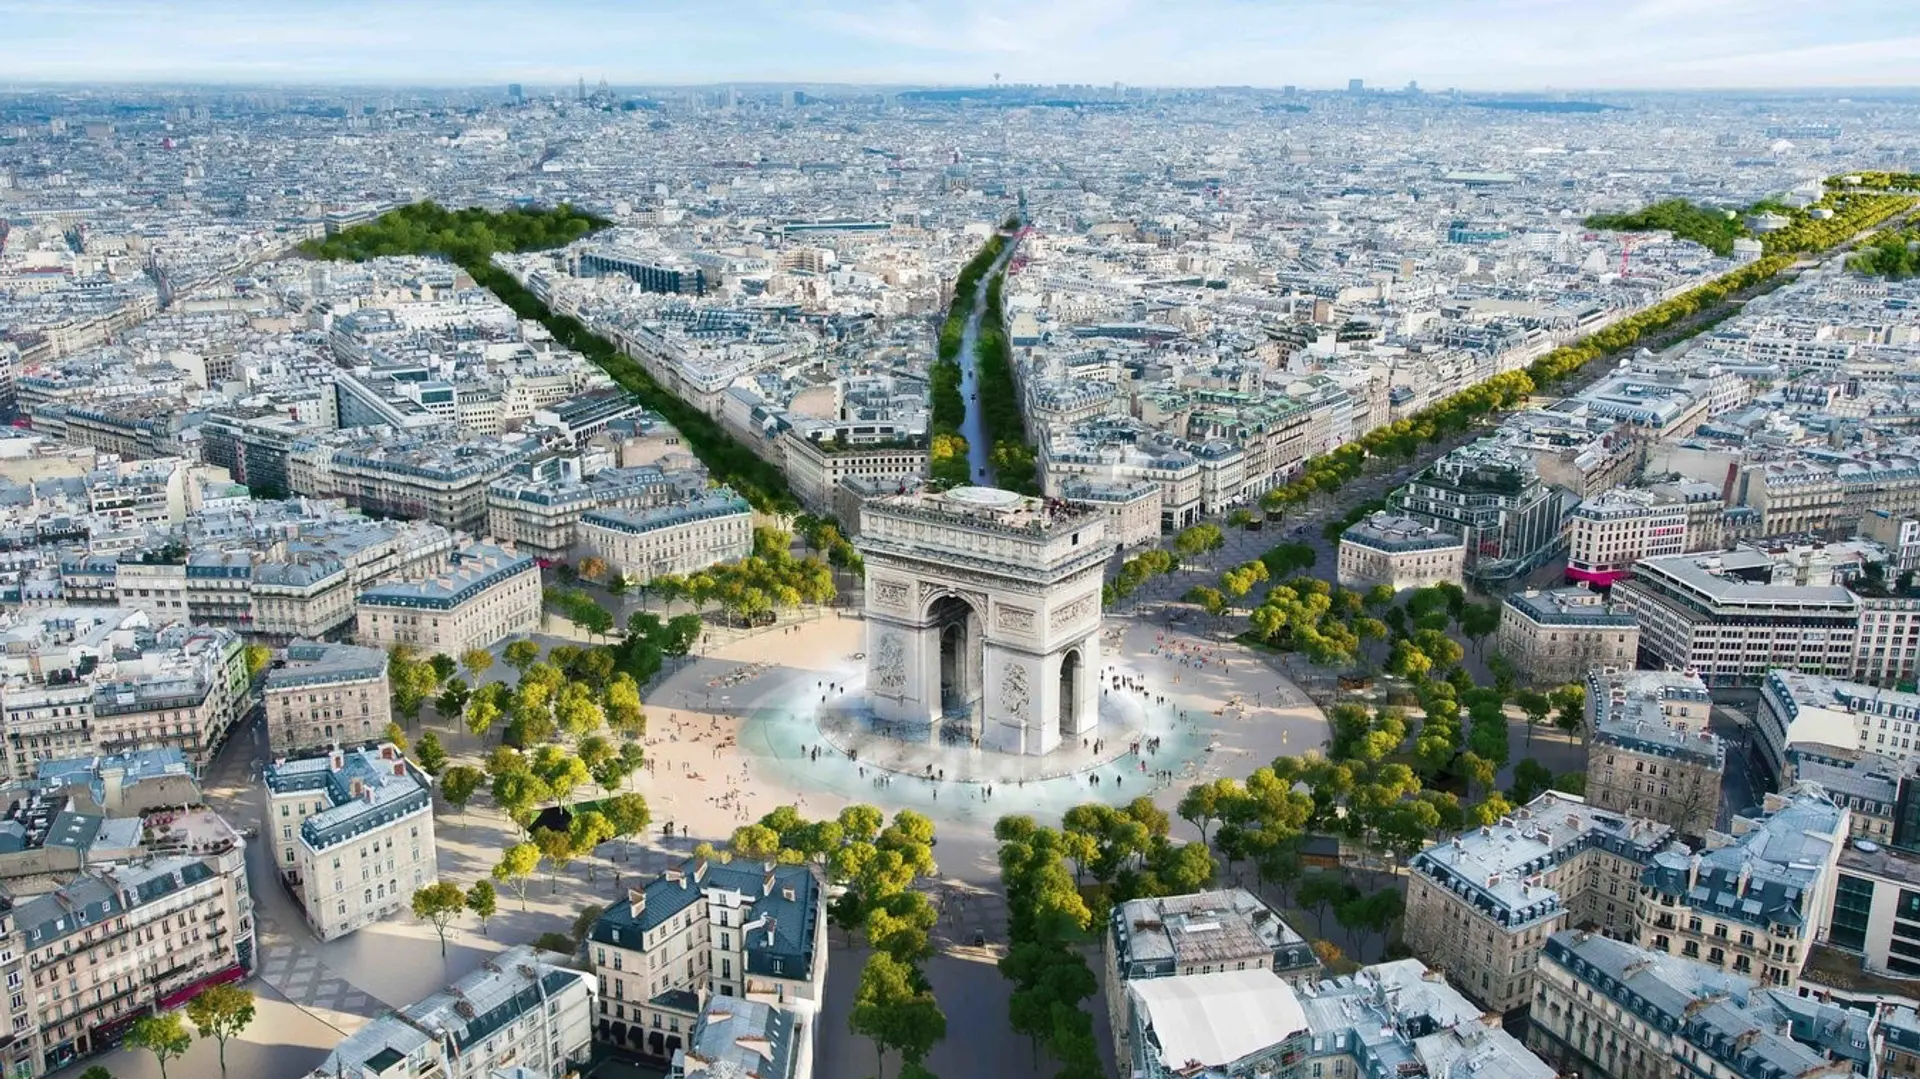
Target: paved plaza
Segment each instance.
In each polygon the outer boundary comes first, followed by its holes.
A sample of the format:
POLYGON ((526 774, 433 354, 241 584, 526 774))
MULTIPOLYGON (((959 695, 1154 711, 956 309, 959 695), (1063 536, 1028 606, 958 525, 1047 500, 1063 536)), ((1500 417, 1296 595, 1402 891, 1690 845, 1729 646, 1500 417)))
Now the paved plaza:
MULTIPOLYGON (((942 952, 928 967, 951 1019, 948 1039, 930 1062, 936 1072, 968 1073, 971 1061, 992 1060, 999 1075, 1035 1075, 1026 1041, 1007 1032, 997 961, 1006 923, 990 826, 1001 815, 1024 812, 1053 823, 1071 806, 1093 799, 1118 804, 1147 793, 1170 812, 1187 784, 1217 776, 1243 776, 1276 755, 1321 747, 1327 732, 1322 714, 1257 654, 1141 620, 1109 620, 1102 637, 1102 747, 1071 745, 1043 758, 1004 757, 961 747, 901 746, 843 722, 858 698, 865 625, 859 617, 835 612, 725 641, 660 678, 647 694, 649 764, 630 781, 649 800, 657 827, 645 841, 607 844, 551 881, 543 872, 520 899, 505 890, 485 935, 470 917, 451 930, 444 962, 431 928, 402 915, 327 944, 316 941, 259 849, 250 850, 250 876, 257 907, 261 1019, 228 1050, 233 1074, 293 1076, 317 1064, 331 1045, 386 1009, 407 1004, 467 972, 509 945, 568 928, 581 908, 615 902, 629 884, 679 862, 700 840, 723 843, 736 827, 788 802, 817 817, 856 802, 920 810, 937 821, 940 878, 925 885, 941 915, 933 935, 942 952), (677 836, 663 839, 659 827, 671 820, 677 836)), ((482 792, 462 815, 442 805, 436 822, 442 876, 464 887, 488 875, 503 848, 522 838, 482 792)), ((258 729, 238 734, 205 778, 208 800, 240 826, 259 821, 264 796, 256 777, 266 752, 258 729)), ((818 1075, 865 1075, 872 1066, 871 1047, 832 1017, 823 1026, 818 1075)), ((833 933, 829 1016, 842 1016, 865 953, 845 948, 833 933)), ((489 748, 463 730, 428 719, 456 760, 478 763, 489 748)), ((158 1077, 151 1055, 121 1050, 104 1061, 118 1079, 158 1077)), ((217 1075, 209 1042, 170 1069, 173 1075, 217 1075)))

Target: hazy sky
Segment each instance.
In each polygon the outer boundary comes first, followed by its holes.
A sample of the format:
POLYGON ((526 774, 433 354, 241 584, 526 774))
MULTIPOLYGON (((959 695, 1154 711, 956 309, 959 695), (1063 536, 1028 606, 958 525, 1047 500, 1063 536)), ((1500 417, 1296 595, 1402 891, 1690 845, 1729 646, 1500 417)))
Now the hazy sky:
POLYGON ((761 81, 982 84, 992 80, 1186 85, 1341 86, 1353 76, 1374 85, 1505 89, 1920 85, 1920 0, 1025 0, 514 0, 0 0, 0 86, 8 80, 179 80, 259 82, 454 84, 598 82, 656 84, 761 81))

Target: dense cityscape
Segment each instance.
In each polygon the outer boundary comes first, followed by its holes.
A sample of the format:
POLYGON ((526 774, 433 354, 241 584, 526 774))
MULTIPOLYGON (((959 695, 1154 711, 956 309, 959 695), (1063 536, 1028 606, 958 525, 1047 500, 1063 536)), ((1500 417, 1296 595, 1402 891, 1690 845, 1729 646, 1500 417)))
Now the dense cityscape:
POLYGON ((1897 90, 1510 93, 1397 86, 1164 88, 1108 83, 614 85, 589 73, 564 83, 437 88, 44 84, 0 88, 0 546, 0 959, 9 998, 0 1069, 7 1079, 257 1075, 298 1079, 923 1079, 989 1075, 1070 1079, 1830 1078, 1920 1075, 1920 96, 1897 90))

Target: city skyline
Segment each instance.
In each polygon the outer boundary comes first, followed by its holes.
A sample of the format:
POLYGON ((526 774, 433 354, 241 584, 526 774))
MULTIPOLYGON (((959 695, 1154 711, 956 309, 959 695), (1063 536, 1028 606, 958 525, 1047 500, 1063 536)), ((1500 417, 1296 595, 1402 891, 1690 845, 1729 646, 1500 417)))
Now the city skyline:
POLYGON ((723 22, 685 0, 667 0, 636 10, 598 0, 556 0, 536 17, 493 0, 380 5, 361 0, 299 0, 266 10, 225 0, 152 5, 93 0, 57 5, 15 0, 0 5, 12 42, 14 82, 154 82, 433 85, 570 84, 580 77, 628 85, 700 84, 731 81, 978 85, 994 82, 1343 87, 1354 77, 1372 86, 1487 90, 1833 88, 1912 86, 1911 56, 1920 54, 1920 9, 1879 0, 1843 0, 1816 10, 1778 0, 1638 0, 1605 8, 1563 0, 1456 0, 1414 7, 1394 2, 1254 4, 1240 0, 1203 0, 1174 9, 1127 0, 1073 0, 1032 7, 991 0, 936 5, 909 0, 877 4, 744 2, 723 22))

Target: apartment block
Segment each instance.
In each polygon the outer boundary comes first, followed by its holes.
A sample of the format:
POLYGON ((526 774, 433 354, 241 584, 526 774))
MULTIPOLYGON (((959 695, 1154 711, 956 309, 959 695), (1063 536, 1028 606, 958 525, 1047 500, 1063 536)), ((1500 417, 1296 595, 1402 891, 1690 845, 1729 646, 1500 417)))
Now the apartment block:
POLYGON ((1390 511, 1464 538, 1466 571, 1479 581, 1509 581, 1547 560, 1562 544, 1568 497, 1564 489, 1544 483, 1530 454, 1493 440, 1481 440, 1448 453, 1388 497, 1390 511))
POLYGON ((746 500, 725 489, 719 489, 675 505, 639 510, 604 509, 584 514, 580 519, 576 555, 581 558, 592 556, 603 560, 611 572, 638 581, 647 581, 659 576, 688 574, 718 563, 742 559, 753 551, 753 510, 746 500))
POLYGON ((342 499, 353 508, 386 516, 429 521, 449 529, 479 534, 487 524, 487 487, 537 450, 537 444, 525 439, 472 439, 449 441, 419 433, 399 434, 383 427, 358 427, 298 440, 287 456, 288 490, 299 496, 342 499))
POLYGON ((1636 664, 1641 634, 1635 616, 1582 585, 1556 589, 1530 590, 1509 594, 1502 605, 1493 645, 1527 680, 1537 684, 1557 684, 1583 681, 1592 669, 1609 666, 1630 668, 1636 664))
POLYGON ((1337 580, 1344 587, 1361 591, 1384 583, 1397 591, 1446 583, 1460 584, 1463 580, 1467 545, 1459 535, 1441 530, 1428 523, 1380 512, 1350 526, 1341 535, 1338 551, 1337 580))
POLYGON ((424 653, 456 655, 470 648, 486 648, 510 636, 529 632, 538 626, 542 597, 538 563, 529 556, 488 543, 472 542, 449 553, 444 567, 430 577, 378 584, 361 592, 357 600, 358 642, 382 649, 398 644, 413 646, 424 653))
POLYGON ((447 1079, 565 1079, 592 1059, 592 1029, 596 991, 592 976, 565 966, 563 957, 521 944, 496 955, 456 982, 410 1005, 375 1019, 341 1041, 306 1079, 393 1079, 397 1076, 440 1077, 447 1079))
POLYGON ((286 647, 283 661, 267 672, 263 694, 271 753, 284 757, 315 749, 328 749, 345 744, 364 744, 381 738, 392 718, 386 654, 375 648, 297 640, 286 647))
POLYGON ((1680 959, 1591 933, 1569 930, 1554 934, 1543 950, 1537 992, 1528 1023, 1528 1046, 1569 1073, 1600 1079, 1642 1079, 1678 1075, 1715 1079, 1845 1079, 1855 1073, 1851 1061, 1833 1059, 1791 1037, 1793 1012, 1774 1009, 1775 991, 1756 988, 1751 980, 1702 963, 1680 959))
POLYGON ((1647 558, 1635 564, 1632 576, 1613 587, 1611 598, 1639 623, 1641 645, 1652 665, 1694 670, 1709 686, 1756 685, 1774 668, 1845 677, 1853 668, 1860 601, 1844 585, 1829 583, 1832 576, 1776 580, 1776 558, 1764 551, 1744 549, 1728 552, 1647 558))
POLYGON ((1728 833, 1710 833, 1697 854, 1677 845, 1652 855, 1642 876, 1636 942, 1643 947, 1705 962, 1770 986, 1793 987, 1798 981, 1835 887, 1835 864, 1849 837, 1848 810, 1834 804, 1819 787, 1799 783, 1786 794, 1767 793, 1759 818, 1735 817, 1728 833))
POLYGON ((1576 796, 1549 791, 1494 825, 1468 832, 1416 854, 1411 861, 1403 935, 1415 956, 1446 971, 1460 990, 1492 1011, 1504 1013, 1526 1006, 1533 996, 1536 961, 1546 939, 1566 926, 1592 924, 1613 935, 1632 936, 1641 874, 1653 855, 1668 844, 1674 830, 1667 824, 1622 817, 1596 808, 1576 796))
POLYGON ((430 778, 389 742, 294 760, 277 759, 262 773, 268 796, 264 826, 274 867, 302 907, 312 932, 326 942, 406 909, 414 891, 437 880, 437 861, 430 778))
POLYGON ((613 903, 595 923, 586 943, 589 962, 601 988, 596 1022, 602 1039, 618 1048, 663 1062, 673 1061, 690 1043, 708 1004, 716 999, 742 998, 793 1014, 795 1074, 810 1075, 819 1009, 823 1002, 827 960, 824 896, 818 880, 806 866, 692 860, 629 892, 626 901, 613 903))
POLYGON ((1106 533, 1124 550, 1157 542, 1161 534, 1161 492, 1158 485, 1142 481, 1110 482, 1075 477, 1060 484, 1061 498, 1084 509, 1096 510, 1106 516, 1106 533))
POLYGON ((1689 527, 1696 521, 1716 520, 1722 504, 1717 492, 1703 484, 1692 484, 1679 492, 1673 484, 1654 490, 1611 488, 1588 498, 1574 508, 1569 518, 1567 578, 1605 588, 1630 574, 1633 563, 1643 558, 1682 554, 1712 545, 1699 527, 1689 527))
POLYGON ((784 455, 784 465, 795 495, 802 503, 817 512, 830 512, 834 493, 845 479, 856 479, 885 483, 918 484, 928 476, 929 454, 925 448, 897 447, 872 447, 853 444, 842 446, 805 437, 795 429, 782 434, 778 444, 784 455))
POLYGON ((20 781, 33 776, 41 763, 70 757, 169 747, 178 748, 196 770, 210 760, 251 701, 242 641, 230 631, 174 625, 155 631, 145 613, 117 609, 48 607, 24 611, 0 636, 7 653, 0 657, 0 727, 7 774, 20 781))
POLYGON ((1404 1076, 1481 1076, 1502 1079, 1554 1079, 1555 1071, 1448 984, 1442 974, 1411 958, 1367 966, 1350 975, 1294 985, 1267 969, 1186 974, 1135 982, 1128 986, 1131 1058, 1122 1063, 1122 1072, 1144 1079, 1235 1079, 1264 1076, 1334 1079, 1397 1079, 1404 1076))
POLYGON ((1587 681, 1586 717, 1588 733, 1586 798, 1598 808, 1671 823, 1682 836, 1703 836, 1717 824, 1726 753, 1723 741, 1707 730, 1712 704, 1706 685, 1695 676, 1679 672, 1621 670, 1607 667, 1592 672, 1587 681))
POLYGON ((1783 785, 1796 776, 1797 762, 1806 755, 1824 756, 1847 751, 1876 754, 1903 766, 1920 758, 1920 694, 1883 689, 1859 683, 1789 670, 1770 671, 1762 684, 1754 728, 1754 743, 1772 776, 1783 785))
POLYGON ((1296 985, 1316 981, 1322 968, 1307 941, 1281 918, 1278 911, 1248 890, 1236 888, 1169 897, 1131 900, 1114 906, 1103 942, 1106 995, 1117 1060, 1134 1059, 1128 997, 1132 984, 1148 979, 1232 971, 1268 971, 1296 985))
POLYGON ((656 467, 606 468, 582 479, 577 458, 554 458, 526 462, 487 487, 488 534, 493 540, 511 542, 518 551, 551 562, 562 562, 572 558, 580 516, 591 511, 608 508, 641 508, 666 504, 701 492, 706 486, 703 472, 667 473, 656 467))
POLYGON ((257 963, 252 900, 248 890, 243 840, 212 811, 181 807, 125 818, 73 813, 60 796, 36 796, 16 804, 5 825, 21 845, 0 868, 0 875, 22 878, 22 886, 0 885, 0 964, 10 982, 11 1041, 0 1050, 11 1076, 39 1077, 114 1047, 139 1017, 179 1007, 208 986, 249 978, 257 963), (31 855, 43 851, 61 858, 35 859, 31 855))

